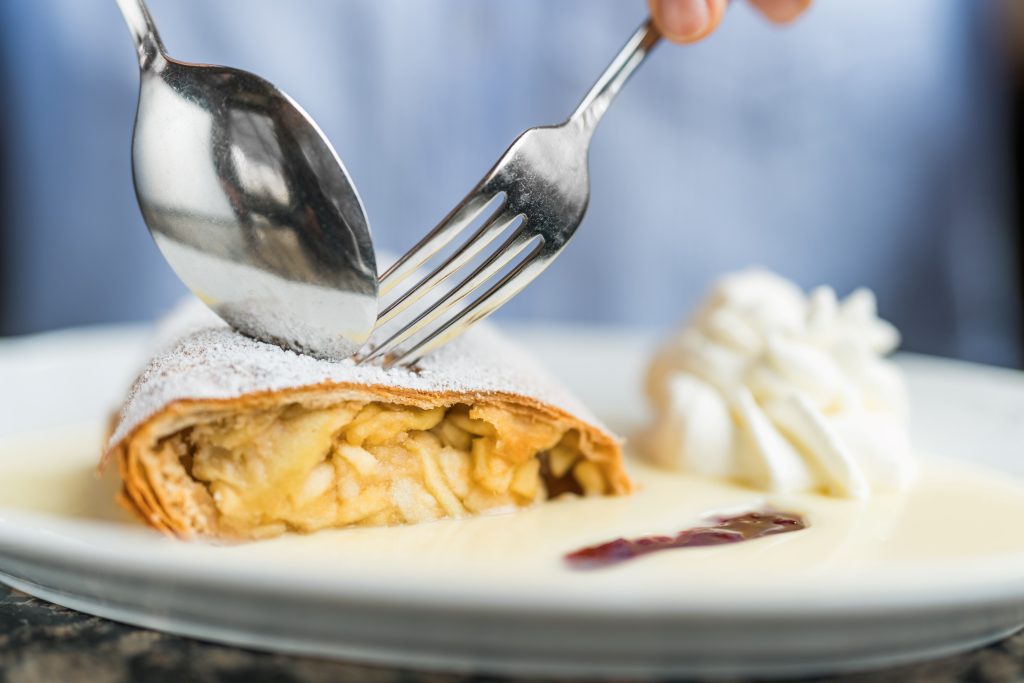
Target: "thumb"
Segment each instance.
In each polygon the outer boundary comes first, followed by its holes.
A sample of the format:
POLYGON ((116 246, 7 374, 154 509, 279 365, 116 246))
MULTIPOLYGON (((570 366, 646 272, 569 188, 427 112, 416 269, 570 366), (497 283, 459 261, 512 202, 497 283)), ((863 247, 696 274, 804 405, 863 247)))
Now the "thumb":
POLYGON ((728 0, 648 0, 648 4, 656 26, 668 40, 678 43, 692 43, 704 38, 716 28, 725 12, 728 0))

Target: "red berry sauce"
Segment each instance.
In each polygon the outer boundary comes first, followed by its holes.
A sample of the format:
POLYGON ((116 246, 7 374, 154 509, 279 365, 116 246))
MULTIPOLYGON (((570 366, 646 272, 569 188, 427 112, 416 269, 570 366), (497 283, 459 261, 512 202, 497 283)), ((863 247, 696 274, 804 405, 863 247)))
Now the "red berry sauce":
POLYGON ((808 525, 801 515, 770 510, 748 512, 740 515, 713 518, 714 525, 688 529, 671 536, 648 536, 631 539, 620 538, 603 544, 588 547, 566 554, 565 559, 570 567, 577 569, 595 569, 609 566, 655 552, 680 548, 710 546, 734 543, 805 529, 808 525))

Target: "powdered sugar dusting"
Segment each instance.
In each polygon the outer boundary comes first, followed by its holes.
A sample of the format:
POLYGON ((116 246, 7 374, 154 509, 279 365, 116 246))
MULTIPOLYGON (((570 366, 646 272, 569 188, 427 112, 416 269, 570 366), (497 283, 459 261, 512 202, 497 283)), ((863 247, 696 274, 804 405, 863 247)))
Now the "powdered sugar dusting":
POLYGON ((526 396, 561 409, 607 432, 587 409, 522 350, 485 325, 480 325, 420 361, 415 371, 404 368, 383 369, 375 366, 357 366, 350 360, 338 361, 313 358, 238 334, 196 300, 189 300, 163 320, 158 327, 155 356, 132 386, 109 444, 113 447, 146 420, 170 404, 182 400, 235 398, 254 393, 298 388, 325 383, 348 383, 432 392, 455 392, 480 395, 504 393, 526 396))

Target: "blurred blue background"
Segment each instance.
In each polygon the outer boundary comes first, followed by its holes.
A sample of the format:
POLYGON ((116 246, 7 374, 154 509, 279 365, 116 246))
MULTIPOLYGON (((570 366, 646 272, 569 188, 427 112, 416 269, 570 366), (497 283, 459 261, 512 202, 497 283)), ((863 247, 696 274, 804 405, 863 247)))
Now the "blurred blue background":
MULTIPOLYGON (((772 26, 739 1, 714 36, 693 47, 662 46, 610 110, 591 148, 592 200, 586 221, 562 258, 499 316, 667 327, 683 317, 716 274, 759 263, 809 286, 830 283, 843 293, 863 284, 877 291, 882 312, 905 332, 905 348, 1007 365, 1022 364, 1020 237, 1015 210, 1018 121, 1002 9, 1015 0, 820 0, 796 25, 772 26)), ((226 64, 254 71, 282 87, 307 109, 335 144, 364 198, 378 248, 401 252, 448 211, 524 127, 563 120, 645 13, 641 0, 291 0, 149 0, 169 53, 181 59, 226 64)), ((137 84, 135 52, 113 0, 0 0, 0 82, 5 92, 0 122, 0 334, 20 334, 71 325, 154 318, 185 292, 149 238, 133 198, 129 151, 137 84)))

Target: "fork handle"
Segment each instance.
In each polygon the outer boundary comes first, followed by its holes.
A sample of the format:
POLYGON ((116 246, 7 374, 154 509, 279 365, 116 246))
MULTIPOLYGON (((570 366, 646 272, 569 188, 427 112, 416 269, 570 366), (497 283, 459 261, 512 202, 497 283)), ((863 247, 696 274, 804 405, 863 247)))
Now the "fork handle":
POLYGON ((616 56, 584 98, 570 117, 570 121, 578 122, 585 130, 592 132, 615 97, 632 74, 646 58, 661 39, 661 34, 655 26, 652 19, 648 18, 634 33, 616 56))

